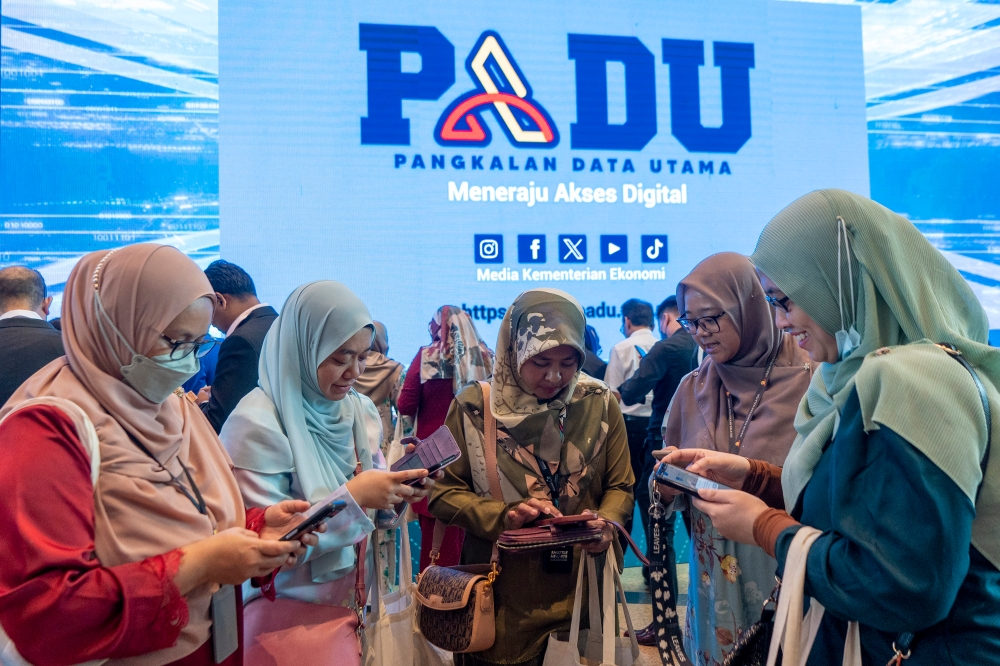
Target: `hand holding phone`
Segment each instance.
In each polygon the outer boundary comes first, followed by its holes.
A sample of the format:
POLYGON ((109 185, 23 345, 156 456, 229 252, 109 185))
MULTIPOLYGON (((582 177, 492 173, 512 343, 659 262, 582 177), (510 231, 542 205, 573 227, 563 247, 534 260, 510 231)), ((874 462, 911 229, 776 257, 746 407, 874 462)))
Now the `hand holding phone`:
POLYGON ((658 467, 653 478, 657 482, 694 497, 700 497, 698 491, 703 489, 726 490, 732 490, 729 487, 693 473, 681 467, 666 463, 661 463, 658 467))
MULTIPOLYGON (((427 469, 429 477, 461 457, 461 451, 457 443, 447 426, 442 426, 424 440, 416 442, 414 451, 405 455, 398 461, 391 466, 390 470, 394 472, 416 469, 427 469)), ((419 485, 423 479, 418 478, 404 483, 411 486, 419 485)))
POLYGON ((280 541, 291 541, 296 539, 312 530, 347 507, 346 501, 329 496, 312 506, 306 513, 306 518, 300 523, 278 539, 280 541))

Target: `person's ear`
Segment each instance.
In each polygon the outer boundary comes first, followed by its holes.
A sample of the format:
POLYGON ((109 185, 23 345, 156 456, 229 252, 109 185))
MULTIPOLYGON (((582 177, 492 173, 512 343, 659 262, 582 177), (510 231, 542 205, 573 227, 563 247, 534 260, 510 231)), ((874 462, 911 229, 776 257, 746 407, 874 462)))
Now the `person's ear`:
POLYGON ((215 292, 216 310, 226 311, 227 306, 227 301, 224 295, 218 292, 215 292))
POLYGON ((49 296, 43 300, 41 304, 40 309, 42 313, 45 317, 49 317, 50 308, 53 301, 53 296, 49 296))

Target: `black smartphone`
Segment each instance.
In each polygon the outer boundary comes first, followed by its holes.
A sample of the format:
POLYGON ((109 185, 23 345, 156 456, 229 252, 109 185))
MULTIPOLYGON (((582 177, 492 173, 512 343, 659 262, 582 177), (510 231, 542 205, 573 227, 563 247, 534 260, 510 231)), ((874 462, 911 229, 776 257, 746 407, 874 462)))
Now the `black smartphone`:
POLYGON ((325 500, 316 504, 306 513, 307 517, 304 521, 279 538, 279 541, 290 541, 295 539, 332 517, 348 506, 344 500, 325 500))
POLYGON ((694 497, 700 497, 698 491, 702 489, 731 490, 729 487, 688 471, 681 467, 670 464, 661 464, 654 475, 654 480, 658 482, 685 493, 694 497))

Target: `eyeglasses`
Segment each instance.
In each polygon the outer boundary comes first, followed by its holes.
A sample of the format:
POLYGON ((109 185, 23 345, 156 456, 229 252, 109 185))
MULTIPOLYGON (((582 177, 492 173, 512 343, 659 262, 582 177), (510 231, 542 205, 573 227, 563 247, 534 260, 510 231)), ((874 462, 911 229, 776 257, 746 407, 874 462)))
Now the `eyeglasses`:
POLYGON ((193 352, 198 359, 202 358, 208 354, 218 342, 211 338, 189 341, 180 341, 174 340, 165 335, 161 335, 162 339, 166 340, 171 346, 171 350, 169 356, 171 360, 179 360, 185 358, 193 352))
POLYGON ((788 314, 789 311, 788 303, 791 297, 786 296, 779 299, 769 294, 765 294, 765 298, 768 303, 776 309, 780 309, 788 314))
POLYGON ((700 317, 695 319, 679 318, 676 321, 690 333, 694 334, 699 328, 706 333, 716 333, 720 331, 721 327, 718 320, 727 313, 722 312, 717 315, 700 317))

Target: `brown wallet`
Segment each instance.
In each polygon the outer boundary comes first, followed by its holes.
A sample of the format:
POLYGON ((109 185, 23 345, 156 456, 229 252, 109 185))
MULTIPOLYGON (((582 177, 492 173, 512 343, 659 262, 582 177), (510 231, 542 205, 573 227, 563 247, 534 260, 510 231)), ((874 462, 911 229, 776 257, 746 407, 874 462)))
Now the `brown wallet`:
POLYGON ((638 548, 625 529, 617 522, 598 517, 592 514, 582 514, 544 519, 531 526, 503 532, 497 542, 498 548, 505 551, 525 553, 550 550, 567 545, 580 545, 600 541, 603 535, 603 526, 589 524, 594 522, 612 524, 644 564, 648 564, 646 557, 638 548))

